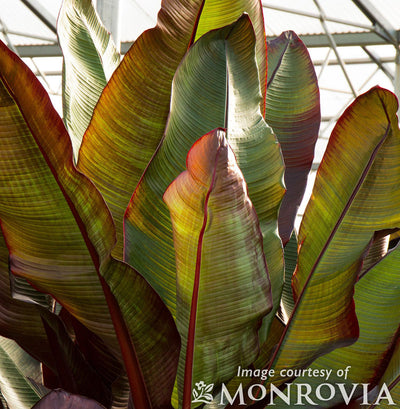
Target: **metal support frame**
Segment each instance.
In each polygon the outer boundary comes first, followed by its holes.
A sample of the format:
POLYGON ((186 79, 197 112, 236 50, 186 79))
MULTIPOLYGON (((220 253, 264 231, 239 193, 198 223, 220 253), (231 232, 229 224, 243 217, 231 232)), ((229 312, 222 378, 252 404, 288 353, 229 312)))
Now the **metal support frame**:
POLYGON ((51 31, 56 34, 57 33, 56 26, 56 18, 52 15, 36 0, 21 0, 21 2, 33 12, 51 31))
POLYGON ((384 65, 384 63, 374 52, 370 50, 366 47, 362 47, 363 50, 369 57, 382 71, 391 81, 393 83, 395 79, 395 73, 394 73, 384 65))
MULTIPOLYGON (((386 38, 388 42, 392 44, 395 47, 396 51, 395 72, 393 81, 394 91, 398 98, 400 98, 400 50, 399 31, 396 31, 394 27, 390 23, 369 0, 352 0, 358 6, 374 25, 379 29, 379 33, 386 38)), ((400 115, 400 107, 398 113, 400 115)))
POLYGON ((377 31, 380 35, 384 36, 386 40, 396 46, 398 45, 398 40, 397 36, 396 31, 393 27, 388 21, 371 2, 370 0, 353 0, 353 2, 364 14, 374 25, 377 31))
MULTIPOLYGON (((316 19, 320 19, 321 18, 320 14, 306 11, 279 6, 263 1, 261 7, 270 9, 284 12, 288 13, 316 19)), ((345 19, 338 18, 334 18, 329 16, 325 16, 325 20, 327 21, 355 27, 367 30, 374 30, 370 25, 361 24, 357 22, 345 19)))
POLYGON ((0 24, 2 27, 2 33, 6 42, 8 47, 15 53, 18 54, 18 52, 12 42, 8 35, 9 33, 8 29, 6 25, 2 19, 0 17, 0 24))
POLYGON ((355 98, 358 95, 353 85, 346 69, 345 64, 338 50, 337 46, 333 37, 329 30, 329 29, 326 23, 326 17, 325 13, 318 0, 313 0, 318 9, 320 14, 320 18, 321 24, 327 36, 331 46, 341 67, 342 71, 351 90, 355 98))

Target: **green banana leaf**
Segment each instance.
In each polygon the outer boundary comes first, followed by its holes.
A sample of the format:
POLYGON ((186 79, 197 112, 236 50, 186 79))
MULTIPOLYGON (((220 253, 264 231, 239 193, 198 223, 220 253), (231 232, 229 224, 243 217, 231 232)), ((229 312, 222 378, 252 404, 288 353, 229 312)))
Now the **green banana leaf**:
POLYGON ((58 38, 63 54, 63 75, 62 84, 63 90, 62 94, 63 100, 63 118, 70 135, 72 141, 75 157, 77 157, 82 138, 92 117, 93 110, 103 90, 115 69, 119 63, 120 57, 110 35, 102 24, 90 0, 63 0, 57 23, 58 38))
MULTIPOLYGON (((259 0, 206 0, 196 0, 188 2, 180 0, 167 0, 162 2, 162 7, 158 15, 158 22, 156 27, 143 33, 135 42, 124 58, 107 85, 94 111, 92 120, 84 137, 79 156, 78 168, 93 181, 104 197, 112 213, 116 226, 118 243, 113 252, 114 257, 123 258, 123 216, 130 199, 148 163, 152 157, 164 133, 170 108, 171 86, 176 69, 197 35, 198 27, 206 29, 214 29, 233 22, 244 12, 248 12, 253 21, 257 21, 258 37, 263 43, 260 47, 258 59, 265 62, 265 38, 261 7, 259 0)), ((220 125, 219 124, 206 130, 203 134, 220 125)))
POLYGON ((272 308, 271 290, 262 243, 262 236, 256 213, 247 195, 247 187, 232 150, 227 143, 224 130, 218 129, 207 134, 194 144, 187 157, 187 169, 169 186, 164 195, 164 199, 169 208, 173 226, 177 268, 177 326, 182 338, 182 347, 178 372, 178 388, 182 395, 182 408, 189 408, 194 384, 201 381, 217 385, 234 377, 239 365, 246 367, 253 362, 259 351, 258 330, 262 319, 272 308))
POLYGON ((168 127, 164 138, 135 191, 126 213, 125 228, 125 259, 145 276, 154 287, 174 314, 176 309, 176 274, 171 222, 168 209, 162 200, 164 192, 170 183, 184 170, 187 153, 196 140, 214 128, 227 126, 227 138, 235 153, 237 161, 248 184, 249 194, 258 215, 263 236, 268 268, 271 277, 274 305, 278 306, 283 280, 283 258, 281 242, 277 234, 277 214, 283 191, 281 180, 283 168, 279 147, 263 119, 259 109, 260 97, 255 59, 248 56, 254 52, 255 39, 249 18, 244 16, 234 24, 207 34, 195 43, 178 69, 173 85, 174 90, 168 127), (213 59, 207 58, 212 53, 213 59))
MULTIPOLYGON (((359 97, 344 113, 332 133, 328 147, 318 172, 312 196, 305 213, 298 237, 300 248, 297 268, 293 280, 296 303, 281 340, 269 365, 278 373, 285 368, 305 368, 318 357, 336 348, 353 343, 359 337, 359 329, 354 307, 353 292, 365 251, 376 231, 397 227, 400 223, 398 186, 400 181, 398 173, 400 133, 396 114, 397 102, 394 94, 379 88, 374 89, 359 97)), ((283 383, 288 377, 274 377, 274 383, 283 383)))
POLYGON ((54 109, 45 91, 33 74, 4 44, 0 42, 0 93, 2 122, 0 152, 0 216, 4 236, 10 255, 10 268, 12 273, 25 278, 39 290, 50 294, 73 315, 92 331, 101 337, 114 354, 119 354, 125 365, 137 404, 144 408, 149 407, 146 387, 154 406, 169 406, 176 371, 180 342, 174 321, 168 310, 154 291, 140 275, 129 266, 112 258, 110 254, 115 242, 115 230, 111 216, 101 196, 92 183, 74 167, 72 148, 68 135, 60 118, 54 109), (160 378, 160 371, 165 375, 160 378))
MULTIPOLYGON (((311 365, 310 369, 322 371, 331 370, 329 379, 309 377, 298 377, 294 384, 305 383, 311 385, 312 393, 308 396, 321 407, 329 408, 344 401, 336 386, 336 395, 326 402, 319 401, 315 396, 315 392, 319 384, 324 383, 336 384, 341 383, 345 384, 348 394, 354 400, 363 395, 363 384, 369 384, 369 390, 373 389, 381 380, 388 362, 392 357, 394 346, 399 340, 398 330, 400 321, 400 277, 398 273, 398 268, 400 261, 400 249, 399 247, 389 253, 379 262, 374 266, 356 283, 354 297, 356 312, 360 328, 360 335, 356 343, 348 347, 336 349, 330 353, 319 358, 311 365), (350 366, 346 376, 337 376, 338 371, 344 370, 350 366), (353 391, 353 384, 359 385, 353 391)), ((282 409, 288 405, 278 400, 274 402, 276 409, 282 409)), ((297 402, 296 388, 292 387, 291 402, 297 402)), ((388 386, 392 380, 387 382, 388 386)))
POLYGON ((71 394, 65 391, 61 390, 52 391, 38 402, 32 409, 55 409, 53 408, 61 409, 105 409, 105 407, 93 400, 82 396, 71 394))
POLYGON ((266 121, 272 128, 280 143, 285 163, 285 183, 287 191, 283 200, 279 215, 279 230, 284 246, 290 240, 298 208, 302 200, 307 182, 307 177, 311 168, 314 156, 314 149, 318 136, 321 117, 317 79, 312 61, 304 44, 294 32, 288 31, 268 43, 268 80, 266 102, 266 121))
POLYGON ((41 397, 37 392, 27 377, 33 372, 38 372, 39 363, 33 359, 12 340, 0 336, 0 391, 10 408, 15 409, 30 409, 41 397))

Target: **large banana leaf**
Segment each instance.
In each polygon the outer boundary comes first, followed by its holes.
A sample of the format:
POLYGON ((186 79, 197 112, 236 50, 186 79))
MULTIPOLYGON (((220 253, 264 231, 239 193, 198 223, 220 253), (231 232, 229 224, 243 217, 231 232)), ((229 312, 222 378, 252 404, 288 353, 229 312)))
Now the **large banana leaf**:
MULTIPOLYGON (((348 347, 336 349, 332 352, 317 359, 311 366, 312 370, 332 371, 328 380, 320 378, 306 377, 297 378, 295 383, 306 383, 310 385, 312 390, 310 397, 314 402, 318 402, 319 407, 331 407, 342 402, 341 395, 338 390, 334 397, 326 402, 319 401, 315 395, 315 391, 320 383, 345 384, 350 396, 355 399, 362 395, 363 391, 362 384, 369 384, 369 390, 373 389, 381 379, 388 362, 392 357, 394 345, 400 340, 398 331, 400 320, 400 277, 398 273, 398 267, 400 263, 400 247, 388 254, 384 259, 369 270, 356 284, 354 297, 357 316, 360 328, 360 336, 356 343, 348 347), (346 379, 337 375, 337 371, 343 370, 350 366, 346 379), (352 384, 358 385, 354 390, 352 384), (351 396, 350 391, 354 391, 351 396)), ((296 387, 292 387, 291 402, 297 402, 296 387)), ((274 402, 277 408, 282 409, 288 405, 284 403, 274 402)))
POLYGON ((58 37, 64 58, 63 65, 63 118, 71 138, 75 155, 77 155, 83 135, 86 130, 92 116, 93 110, 103 90, 119 62, 119 55, 114 45, 110 35, 102 24, 90 0, 64 0, 59 15, 57 26, 58 37))
POLYGON ((280 143, 285 163, 285 183, 287 191, 283 200, 279 216, 279 230, 284 246, 289 241, 298 209, 304 193, 307 182, 307 177, 313 161, 315 144, 317 140, 321 117, 317 79, 311 59, 305 46, 295 33, 291 31, 287 31, 268 43, 268 79, 266 103, 266 121, 272 128, 280 143))
MULTIPOLYGON (((115 256, 122 257, 123 249, 123 216, 133 192, 161 139, 165 129, 170 107, 171 86, 174 74, 183 57, 197 35, 197 28, 214 29, 233 22, 244 12, 248 12, 251 18, 257 23, 258 37, 263 44, 259 46, 259 61, 265 61, 265 41, 260 0, 228 0, 195 0, 190 2, 179 0, 164 0, 158 16, 158 22, 156 27, 143 33, 135 42, 124 58, 105 89, 93 114, 93 118, 85 135, 80 152, 78 166, 96 185, 107 202, 116 224, 118 242, 113 252, 115 256)), ((217 126, 213 126, 201 134, 204 134, 217 126)), ((265 72, 259 76, 266 76, 265 72)))
POLYGON ((36 391, 27 377, 31 372, 36 370, 36 368, 39 364, 35 361, 13 341, 6 338, 0 337, 0 387, 1 393, 6 400, 10 408, 17 409, 30 409, 41 397, 36 391))
MULTIPOLYGON (((300 368, 308 366, 317 357, 338 347, 350 344, 358 338, 359 330, 354 308, 353 293, 354 284, 360 271, 365 250, 376 231, 393 228, 400 224, 399 190, 400 136, 396 114, 397 102, 394 94, 379 88, 375 88, 360 97, 348 108, 335 127, 316 179, 312 197, 306 210, 299 234, 300 249, 297 269, 293 279, 296 303, 283 335, 269 366, 275 368, 278 374, 283 368, 300 368)), ((274 377, 274 383, 283 382, 285 378, 274 377)))
POLYGON ((281 243, 276 234, 278 208, 283 192, 281 180, 283 168, 279 148, 265 123, 259 110, 260 98, 259 88, 254 54, 255 39, 248 17, 244 16, 236 23, 205 35, 193 46, 179 68, 173 84, 174 90, 168 127, 165 136, 134 194, 126 213, 125 231, 126 235, 125 256, 127 261, 140 271, 147 278, 175 314, 176 298, 175 260, 172 235, 172 228, 168 209, 161 199, 168 185, 185 169, 185 161, 187 153, 196 140, 214 128, 227 126, 227 139, 232 146, 239 165, 248 184, 249 194, 258 215, 264 239, 264 249, 271 278, 275 304, 278 305, 283 278, 283 260, 281 243), (146 257, 141 257, 144 249, 146 257))
POLYGON ((258 330, 261 320, 273 307, 267 268, 262 243, 262 236, 256 213, 247 195, 247 187, 235 159, 233 152, 226 142, 224 130, 218 129, 207 134, 194 144, 187 157, 187 169, 169 186, 164 195, 164 199, 169 207, 173 226, 177 268, 177 325, 183 341, 178 374, 178 387, 183 395, 183 408, 190 408, 191 394, 195 382, 201 382, 219 384, 233 377, 239 365, 246 367, 254 361, 259 349, 258 330))
POLYGON ((70 140, 61 120, 40 83, 19 58, 0 42, 0 114, 1 118, 0 169, 0 217, 5 240, 10 253, 10 268, 13 274, 24 277, 39 290, 50 294, 72 314, 92 331, 101 336, 114 353, 119 354, 120 349, 138 406, 148 407, 146 392, 143 383, 143 377, 154 406, 169 406, 179 352, 179 337, 173 320, 168 310, 154 291, 138 273, 127 265, 112 258, 110 254, 115 242, 115 231, 111 216, 101 196, 89 179, 77 171, 73 164, 70 140))

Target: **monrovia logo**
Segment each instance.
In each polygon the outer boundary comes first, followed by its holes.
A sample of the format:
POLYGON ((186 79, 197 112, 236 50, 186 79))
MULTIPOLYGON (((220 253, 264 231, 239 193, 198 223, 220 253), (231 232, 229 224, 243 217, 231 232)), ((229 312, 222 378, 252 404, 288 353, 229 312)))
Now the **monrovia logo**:
MULTIPOLYGON (((269 396, 266 387, 262 384, 254 384, 245 390, 241 383, 235 392, 231 394, 223 382, 217 404, 223 406, 236 402, 240 406, 247 406, 246 401, 259 401, 267 398, 268 402, 268 406, 275 406, 274 400, 279 397, 286 405, 305 406, 317 406, 322 402, 327 402, 332 400, 339 394, 347 406, 353 398, 362 398, 361 405, 371 405, 373 402, 376 406, 384 400, 387 405, 392 406, 397 406, 391 395, 388 387, 385 383, 378 389, 374 395, 374 400, 370 396, 370 384, 366 383, 354 383, 350 384, 340 383, 321 383, 314 390, 310 384, 302 383, 293 384, 287 383, 284 392, 273 384, 270 385, 269 396)), ((192 391, 193 398, 192 403, 211 403, 214 399, 212 393, 214 384, 206 384, 203 380, 195 384, 196 388, 192 391)))
POLYGON ((208 385, 203 381, 201 381, 195 384, 196 388, 194 388, 192 392, 193 398, 192 403, 211 403, 213 400, 213 396, 211 393, 213 389, 214 385, 213 383, 208 385))

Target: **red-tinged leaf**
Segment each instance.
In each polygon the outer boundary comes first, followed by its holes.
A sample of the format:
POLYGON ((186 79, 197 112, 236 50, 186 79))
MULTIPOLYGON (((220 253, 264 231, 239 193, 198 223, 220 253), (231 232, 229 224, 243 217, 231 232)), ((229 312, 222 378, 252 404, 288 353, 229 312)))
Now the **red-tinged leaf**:
POLYGON ((131 267, 112 258, 110 254, 115 242, 115 230, 111 216, 101 196, 89 179, 75 169, 73 162, 71 143, 61 120, 40 83, 22 62, 1 43, 0 48, 0 127, 0 217, 5 240, 10 253, 10 266, 12 273, 24 277, 39 290, 50 294, 73 315, 92 331, 101 337, 113 353, 121 356, 127 370, 136 407, 149 407, 147 390, 154 406, 169 407, 179 351, 179 337, 173 320, 168 310, 148 283, 131 267), (165 375, 160 378, 160 371, 165 375))
MULTIPOLYGON (((233 23, 245 12, 249 13, 250 17, 256 24, 258 41, 262 43, 259 47, 259 61, 263 61, 264 73, 259 75, 265 78, 265 38, 261 4, 260 0, 194 0, 189 2, 181 0, 164 0, 158 16, 158 22, 156 27, 143 33, 136 41, 125 56, 106 87, 94 112, 92 120, 84 137, 79 155, 78 167, 94 182, 107 202, 116 224, 118 242, 113 252, 116 257, 123 258, 123 216, 130 199, 148 163, 152 157, 164 133, 170 108, 171 85, 175 73, 180 63, 196 36, 198 27, 206 29, 214 29, 233 23)), ((223 124, 216 124, 202 132, 205 133, 223 124)))
POLYGON ((280 209, 279 220, 279 230, 284 246, 289 241, 298 209, 304 194, 308 176, 314 157, 314 147, 317 140, 321 117, 319 99, 319 92, 317 80, 312 62, 306 47, 294 32, 288 31, 283 33, 277 38, 268 43, 268 79, 266 105, 266 121, 272 128, 280 143, 285 163, 285 184, 287 190, 280 209))
MULTIPOLYGON (((368 390, 373 390, 375 386, 379 385, 379 390, 385 381, 389 386, 394 377, 384 376, 385 369, 387 374, 391 373, 391 369, 386 369, 390 360, 397 365, 395 346, 400 340, 399 326, 400 320, 400 277, 398 273, 398 267, 400 263, 400 246, 386 255, 383 259, 368 270, 356 284, 354 297, 356 312, 360 328, 360 335, 358 339, 353 345, 335 350, 319 358, 310 366, 310 370, 325 374, 329 371, 329 378, 322 381, 332 385, 337 391, 337 384, 343 383, 348 391, 354 389, 352 396, 353 401, 364 394, 363 384, 369 384, 368 390), (338 376, 342 370, 343 376, 338 376)), ((345 401, 339 391, 328 401, 322 403, 315 393, 322 378, 305 376, 296 379, 292 389, 291 400, 293 404, 297 401, 297 384, 308 383, 311 387, 310 399, 318 403, 319 407, 330 408, 345 401)), ((278 399, 274 402, 276 409, 284 409, 288 405, 278 399)))
POLYGON ((74 395, 60 389, 58 389, 51 392, 43 398, 36 404, 31 408, 34 409, 94 409, 104 409, 106 408, 94 400, 78 395, 74 395))
POLYGON ((219 384, 232 378, 237 371, 238 366, 246 367, 253 362, 259 351, 258 329, 262 319, 272 309, 272 300, 266 263, 263 251, 262 236, 256 213, 247 195, 247 188, 242 174, 237 165, 233 152, 226 142, 224 130, 218 129, 202 137, 191 149, 187 158, 187 169, 165 190, 164 199, 169 206, 173 227, 177 269, 177 323, 183 342, 178 373, 178 389, 181 393, 182 408, 190 408, 191 394, 195 382, 201 382, 219 384))
POLYGON ((264 242, 264 249, 271 278, 274 303, 278 307, 283 279, 283 261, 282 246, 277 233, 277 213, 284 191, 282 185, 283 165, 279 147, 260 113, 260 93, 254 52, 255 40, 249 16, 243 16, 236 23, 205 35, 194 44, 180 66, 174 79, 170 118, 164 138, 135 191, 126 213, 125 228, 125 259, 146 277, 174 313, 176 301, 176 272, 171 223, 168 209, 162 200, 162 196, 170 183, 184 170, 187 152, 198 139, 212 129, 227 126, 227 138, 233 149, 239 165, 248 184, 249 194, 258 215, 264 242), (213 59, 207 58, 212 53, 213 59))
MULTIPOLYGON (((293 280, 293 287, 296 297, 296 303, 280 342, 269 366, 275 368, 277 373, 284 368, 306 368, 312 361, 336 348, 353 343, 360 336, 353 298, 354 287, 365 256, 365 251, 376 231, 393 228, 400 225, 400 207, 398 189, 400 178, 398 167, 400 160, 400 133, 396 114, 398 106, 395 96, 388 91, 377 87, 358 98, 344 113, 332 133, 328 147, 318 172, 312 196, 305 213, 299 234, 300 249, 297 268, 293 280)), ((274 384, 286 380, 274 377, 274 384)))

